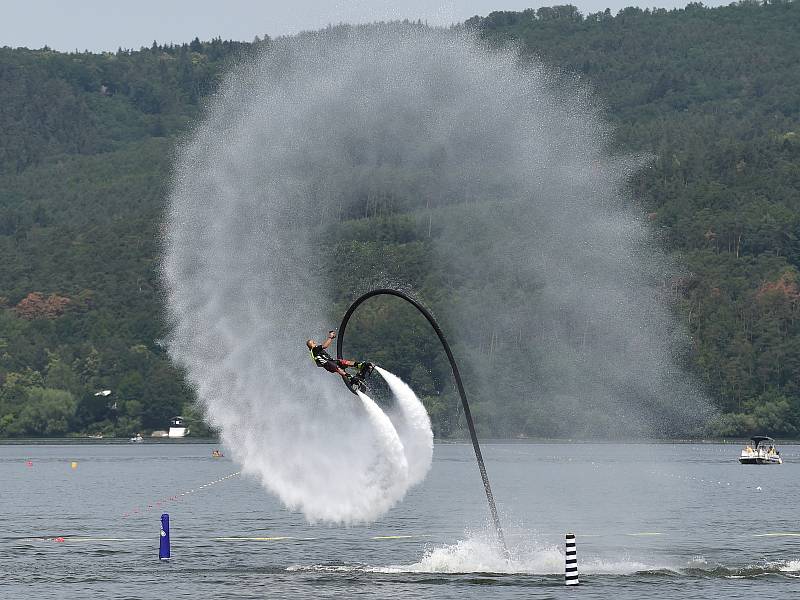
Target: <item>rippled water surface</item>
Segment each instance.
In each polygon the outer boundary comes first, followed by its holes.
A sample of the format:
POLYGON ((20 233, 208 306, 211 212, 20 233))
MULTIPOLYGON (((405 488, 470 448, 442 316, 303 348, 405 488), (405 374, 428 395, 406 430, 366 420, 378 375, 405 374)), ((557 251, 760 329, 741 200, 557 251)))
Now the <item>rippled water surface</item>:
POLYGON ((672 444, 485 444, 484 454, 513 555, 508 561, 495 549, 485 529, 488 511, 470 445, 441 443, 435 447, 433 468, 425 481, 376 524, 346 528, 312 525, 281 507, 254 482, 237 475, 238 468, 226 458, 211 458, 212 445, 180 443, 146 443, 142 444, 0 445, 0 597, 7 598, 269 598, 386 597, 419 598, 562 598, 717 598, 790 597, 800 592, 800 528, 797 499, 800 495, 800 446, 783 446, 784 466, 742 466, 736 462, 739 446, 672 444), (581 586, 579 591, 563 587, 563 536, 569 530, 577 534, 581 586), (160 513, 170 513, 173 558, 168 564, 157 560, 160 513))

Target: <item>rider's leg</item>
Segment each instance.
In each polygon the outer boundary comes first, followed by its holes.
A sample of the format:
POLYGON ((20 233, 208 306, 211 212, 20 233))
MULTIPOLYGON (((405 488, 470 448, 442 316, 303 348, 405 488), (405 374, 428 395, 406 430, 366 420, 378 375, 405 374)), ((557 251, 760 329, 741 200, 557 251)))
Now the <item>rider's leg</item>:
POLYGON ((338 367, 345 369, 352 368, 356 370, 356 375, 359 376, 362 374, 362 369, 366 363, 354 361, 346 359, 341 359, 337 361, 338 367))
POLYGON ((339 375, 340 375, 347 386, 350 387, 352 379, 353 376, 352 376, 342 369, 340 368, 336 370, 339 375))

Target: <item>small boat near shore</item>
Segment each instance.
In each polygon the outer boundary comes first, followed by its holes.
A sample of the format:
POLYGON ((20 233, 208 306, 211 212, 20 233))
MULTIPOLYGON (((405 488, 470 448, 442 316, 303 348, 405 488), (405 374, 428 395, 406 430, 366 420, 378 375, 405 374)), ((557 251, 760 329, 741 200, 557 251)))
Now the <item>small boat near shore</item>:
POLYGON ((177 416, 172 418, 170 422, 170 426, 168 432, 168 438, 182 438, 189 434, 189 430, 182 416, 177 416))
POLYGON ((754 436, 751 438, 752 444, 747 445, 741 452, 739 459, 740 464, 782 464, 782 459, 779 452, 775 447, 773 438, 765 436, 754 436))
POLYGON ((143 442, 143 438, 140 432, 135 435, 137 436, 131 437, 129 441, 133 443, 139 443, 143 442))

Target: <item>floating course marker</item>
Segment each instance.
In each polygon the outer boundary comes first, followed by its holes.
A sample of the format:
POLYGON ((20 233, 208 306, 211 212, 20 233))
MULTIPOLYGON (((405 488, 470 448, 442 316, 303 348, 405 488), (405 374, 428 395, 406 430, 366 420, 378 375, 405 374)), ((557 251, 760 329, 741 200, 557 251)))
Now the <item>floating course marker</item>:
POLYGON ((85 537, 71 536, 62 538, 66 542, 145 542, 143 541, 151 542, 152 538, 133 538, 111 537, 85 537))
POLYGON ((146 512, 170 501, 177 501, 181 500, 186 496, 196 492, 203 488, 207 488, 214 484, 220 483, 241 474, 241 472, 234 472, 197 488, 167 496, 155 501, 149 503, 140 507, 137 507, 125 512, 121 515, 124 519, 133 515, 142 514, 146 512))
POLYGON ((255 537, 255 536, 248 537, 244 536, 230 536, 228 537, 216 537, 211 539, 215 541, 231 542, 240 541, 281 541, 285 540, 298 539, 290 536, 255 537))
POLYGON ((403 535, 392 535, 374 536, 370 539, 375 540, 388 540, 411 539, 423 537, 431 537, 431 534, 405 534, 403 535))
POLYGON ((169 560, 171 556, 170 551, 169 522, 169 515, 165 513, 161 515, 160 543, 159 548, 159 559, 163 561, 169 560))
POLYGON ((565 552, 565 585, 570 586, 575 586, 579 585, 579 579, 577 561, 577 555, 575 535, 572 533, 566 533, 565 552))

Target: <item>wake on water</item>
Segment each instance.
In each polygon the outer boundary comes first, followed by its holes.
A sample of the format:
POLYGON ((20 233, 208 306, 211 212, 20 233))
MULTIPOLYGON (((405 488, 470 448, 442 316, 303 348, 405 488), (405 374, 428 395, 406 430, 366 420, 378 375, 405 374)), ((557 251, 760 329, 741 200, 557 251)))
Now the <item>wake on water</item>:
MULTIPOLYGON (((294 565, 287 570, 383 573, 391 574, 404 573, 436 573, 453 574, 486 573, 509 575, 563 575, 565 560, 564 551, 557 547, 530 542, 510 547, 510 556, 505 555, 491 532, 468 535, 454 544, 447 544, 427 549, 419 561, 411 564, 382 566, 318 565, 308 566, 294 565)), ((580 573, 589 575, 629 575, 637 573, 667 571, 678 572, 677 568, 652 565, 622 557, 607 559, 596 557, 588 557, 579 561, 580 573)), ((530 540, 533 535, 529 533, 524 536, 530 540)))
MULTIPOLYGON (((381 570, 388 572, 445 573, 484 573, 540 575, 563 574, 565 561, 564 550, 556 546, 539 543, 532 532, 525 532, 517 538, 524 541, 514 543, 509 540, 509 552, 507 556, 498 545, 492 532, 468 533, 466 538, 455 543, 429 548, 418 562, 408 565, 394 565, 381 570)), ((608 560, 593 557, 582 558, 579 562, 581 572, 585 574, 629 574, 660 569, 657 567, 623 557, 608 560)))
MULTIPOLYGON (((431 574, 436 573, 453 574, 485 573, 507 575, 558 575, 563 577, 565 560, 564 550, 558 546, 537 543, 533 532, 521 532, 519 538, 527 541, 516 545, 509 544, 510 555, 506 556, 498 546, 492 532, 467 533, 464 539, 454 543, 428 548, 417 563, 382 566, 320 565, 304 566, 296 565, 289 567, 289 571, 324 571, 380 573, 392 574, 407 573, 431 574)), ((601 556, 579 553, 579 571, 581 575, 601 575, 626 576, 645 573, 655 575, 662 574, 720 578, 725 579, 744 579, 772 574, 795 578, 800 571, 800 560, 776 561, 740 566, 710 564, 702 557, 696 557, 687 562, 678 560, 664 561, 663 557, 649 562, 634 559, 627 555, 601 556)))

